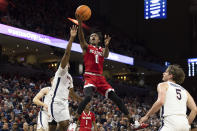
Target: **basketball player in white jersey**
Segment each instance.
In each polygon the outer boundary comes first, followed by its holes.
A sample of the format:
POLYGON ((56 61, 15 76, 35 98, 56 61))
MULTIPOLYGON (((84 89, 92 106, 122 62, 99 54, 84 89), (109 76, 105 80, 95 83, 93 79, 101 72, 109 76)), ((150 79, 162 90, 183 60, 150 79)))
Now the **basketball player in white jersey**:
POLYGON ((50 92, 49 92, 52 96, 51 102, 48 108, 48 111, 52 119, 49 120, 49 131, 54 131, 56 127, 54 121, 58 123, 59 125, 59 129, 60 131, 64 131, 67 130, 69 123, 70 117, 68 105, 68 99, 69 95, 74 99, 79 101, 82 99, 74 93, 73 86, 73 81, 71 76, 68 72, 69 65, 69 61, 72 44, 73 41, 77 33, 77 28, 76 26, 72 26, 72 27, 70 30, 70 39, 69 39, 67 47, 63 56, 61 60, 60 65, 58 69, 55 74, 50 92))
POLYGON ((163 74, 163 79, 161 79, 165 82, 160 83, 157 88, 158 94, 158 98, 156 102, 154 103, 152 107, 145 116, 141 118, 140 123, 145 122, 149 117, 155 113, 160 109, 161 113, 162 124, 160 129, 158 130, 163 131, 189 131, 190 127, 190 125, 196 117, 197 111, 196 105, 192 97, 180 84, 182 84, 185 78, 185 75, 183 70, 177 65, 170 65, 167 69, 163 74), (188 117, 186 114, 187 106, 191 111, 188 117))
POLYGON ((36 105, 41 106, 40 110, 38 114, 37 125, 37 131, 48 131, 48 121, 49 117, 48 112, 48 105, 51 99, 50 97, 52 96, 49 95, 49 91, 51 87, 44 87, 46 88, 42 88, 36 95, 33 99, 33 101, 36 105))

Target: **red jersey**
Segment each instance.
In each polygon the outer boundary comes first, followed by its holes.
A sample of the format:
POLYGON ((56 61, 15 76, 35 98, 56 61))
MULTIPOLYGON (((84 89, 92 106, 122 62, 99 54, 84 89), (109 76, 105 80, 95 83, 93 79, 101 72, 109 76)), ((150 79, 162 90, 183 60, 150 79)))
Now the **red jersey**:
POLYGON ((83 110, 83 112, 79 118, 80 124, 80 128, 84 128, 91 129, 92 127, 92 122, 95 121, 95 117, 94 113, 93 113, 89 111, 89 112, 87 115, 83 110))
POLYGON ((98 74, 102 74, 103 72, 103 61, 104 63, 103 48, 101 47, 97 47, 92 45, 88 45, 88 47, 85 54, 84 55, 85 73, 86 72, 90 72, 98 74))

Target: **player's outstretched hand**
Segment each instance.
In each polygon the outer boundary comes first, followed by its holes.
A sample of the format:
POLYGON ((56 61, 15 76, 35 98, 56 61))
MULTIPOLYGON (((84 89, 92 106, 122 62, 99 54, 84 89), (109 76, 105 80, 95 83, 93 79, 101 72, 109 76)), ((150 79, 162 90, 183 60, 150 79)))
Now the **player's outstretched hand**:
POLYGON ((110 36, 105 34, 104 38, 105 40, 104 39, 105 46, 108 46, 111 39, 111 37, 110 36))
POLYGON ((139 122, 141 124, 148 120, 148 118, 149 117, 145 116, 141 118, 139 122))
POLYGON ((75 25, 73 25, 70 29, 70 33, 71 37, 75 37, 77 35, 77 31, 78 27, 75 25))
POLYGON ((134 124, 132 124, 132 129, 135 130, 143 129, 148 127, 149 125, 150 124, 140 123, 137 121, 136 120, 134 124))

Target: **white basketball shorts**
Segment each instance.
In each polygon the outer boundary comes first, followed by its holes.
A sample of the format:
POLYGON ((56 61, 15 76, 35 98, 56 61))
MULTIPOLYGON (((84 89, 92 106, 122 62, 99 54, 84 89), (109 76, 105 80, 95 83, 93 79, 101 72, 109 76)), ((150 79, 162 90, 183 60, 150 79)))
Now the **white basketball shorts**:
POLYGON ((41 129, 41 128, 45 130, 46 131, 48 130, 48 124, 49 116, 47 112, 45 111, 41 111, 38 113, 37 124, 37 129, 41 129))
POLYGON ((188 118, 187 120, 186 116, 180 115, 173 115, 169 116, 164 117, 164 120, 163 118, 161 129, 160 127, 159 131, 188 131, 190 130, 190 126, 188 122, 188 118))
POLYGON ((52 101, 48 108, 48 113, 49 111, 50 118, 49 122, 53 122, 51 121, 54 120, 57 122, 65 121, 66 120, 70 120, 69 108, 68 101, 54 101, 54 102, 52 101))

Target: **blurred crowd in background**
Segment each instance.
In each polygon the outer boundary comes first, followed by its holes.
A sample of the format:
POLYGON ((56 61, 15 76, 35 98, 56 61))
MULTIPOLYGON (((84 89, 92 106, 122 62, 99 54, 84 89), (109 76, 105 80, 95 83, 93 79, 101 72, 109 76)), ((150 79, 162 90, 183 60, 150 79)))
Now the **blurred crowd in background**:
MULTIPOLYGON (((0 130, 3 131, 20 129, 21 131, 23 130, 34 131, 36 128, 37 116, 40 107, 37 106, 32 103, 33 98, 40 89, 49 85, 49 82, 40 80, 36 82, 28 78, 20 76, 16 76, 0 75, 0 113, 1 111, 0 118, 0 130)), ((123 115, 114 103, 100 95, 96 94, 95 95, 92 101, 92 105, 91 109, 95 114, 97 124, 100 130, 111 131, 112 129, 119 130, 127 130, 129 123, 127 119, 123 115)), ((132 115, 134 120, 138 120, 141 116, 145 114, 145 113, 152 103, 144 98, 129 96, 131 97, 124 97, 123 100, 132 115)), ((157 114, 148 121, 151 125, 148 129, 152 130, 153 129, 158 129, 160 122, 157 114)), ((83 81, 79 82, 79 79, 75 80, 74 78, 74 88, 78 95, 83 96, 82 85, 83 81)), ((79 103, 78 103, 70 99, 70 107, 71 115, 74 115, 75 112, 79 103)))

